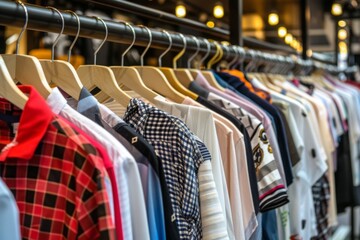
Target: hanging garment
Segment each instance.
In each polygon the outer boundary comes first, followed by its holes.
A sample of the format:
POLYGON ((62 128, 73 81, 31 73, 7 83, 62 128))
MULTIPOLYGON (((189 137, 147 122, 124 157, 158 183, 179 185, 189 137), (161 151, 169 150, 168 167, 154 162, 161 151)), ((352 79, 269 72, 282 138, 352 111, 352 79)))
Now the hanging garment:
POLYGON ((109 239, 115 239, 115 229, 111 215, 108 200, 105 188, 104 177, 106 173, 103 162, 98 153, 84 137, 80 135, 62 120, 52 113, 40 95, 31 86, 18 86, 22 91, 29 94, 29 99, 22 113, 6 101, 2 99, 3 113, 13 123, 19 122, 17 131, 12 130, 5 120, 2 125, 2 134, 1 173, 2 178, 14 195, 19 207, 22 238, 42 238, 47 239, 59 236, 69 239, 76 238, 98 238, 102 236, 109 239), (26 182, 26 189, 22 186, 26 182), (53 218, 56 214, 57 218, 53 218))
POLYGON ((137 99, 132 99, 125 114, 124 119, 152 145, 163 162, 164 170, 172 201, 173 209, 175 213, 172 220, 177 222, 181 239, 202 238, 202 231, 200 217, 200 210, 198 194, 201 185, 198 186, 198 172, 201 164, 210 159, 204 159, 199 149, 199 143, 183 122, 153 107, 152 107, 137 99))
POLYGON ((9 239, 20 240, 21 238, 20 228, 19 211, 14 197, 6 185, 0 177, 0 222, 1 220, 0 229, 0 236, 4 239, 9 239))

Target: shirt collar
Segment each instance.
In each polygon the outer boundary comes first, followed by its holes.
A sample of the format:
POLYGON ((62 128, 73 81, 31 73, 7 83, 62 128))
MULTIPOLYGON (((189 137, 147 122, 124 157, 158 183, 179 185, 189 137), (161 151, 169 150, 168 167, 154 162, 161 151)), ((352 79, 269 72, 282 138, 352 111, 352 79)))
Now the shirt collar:
POLYGON ((21 115, 17 133, 15 137, 12 142, 5 146, 0 154, 0 161, 4 161, 8 158, 17 158, 21 159, 28 160, 33 156, 36 149, 47 130, 51 121, 53 120, 54 115, 50 109, 47 105, 45 101, 35 89, 31 86, 26 86, 18 86, 20 90, 24 93, 28 94, 29 98, 23 110, 21 115))
POLYGON ((127 122, 134 128, 137 130, 137 129, 141 129, 141 127, 145 128, 145 123, 149 113, 150 112, 155 108, 152 107, 141 100, 140 99, 132 98, 127 108, 127 110, 124 115, 124 119, 128 119, 128 121, 124 120, 127 122))
POLYGON ((56 87, 57 88, 53 88, 52 92, 51 92, 46 101, 47 103, 55 114, 60 114, 61 112, 67 104, 67 102, 65 98, 63 96, 58 88, 56 87))
POLYGON ((98 106, 98 102, 96 98, 84 87, 83 87, 80 93, 79 101, 77 107, 77 111, 88 118, 97 123, 101 126, 101 123, 97 117, 101 116, 100 111, 98 106))

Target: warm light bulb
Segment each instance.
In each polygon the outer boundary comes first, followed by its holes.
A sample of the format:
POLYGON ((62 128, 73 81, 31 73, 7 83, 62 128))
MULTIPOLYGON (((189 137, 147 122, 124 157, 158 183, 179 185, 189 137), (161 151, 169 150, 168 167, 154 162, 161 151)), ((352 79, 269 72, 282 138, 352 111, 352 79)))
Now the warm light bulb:
POLYGON ((278 36, 282 38, 286 36, 287 33, 287 29, 284 27, 279 27, 278 30, 278 36))
POLYGON ((210 28, 214 28, 215 27, 215 23, 214 22, 210 20, 211 21, 209 21, 205 24, 210 28))
POLYGON ((311 49, 308 49, 306 52, 307 56, 310 57, 312 56, 313 52, 311 49))
POLYGON ((343 49, 347 49, 347 45, 344 41, 340 41, 338 44, 340 50, 343 49))
POLYGON ((299 44, 298 48, 297 49, 298 52, 302 52, 303 51, 303 47, 299 44))
POLYGON ((268 23, 273 26, 277 25, 279 22, 279 17, 277 13, 270 13, 268 17, 268 23))
POLYGON ((298 48, 299 44, 299 42, 294 38, 292 42, 290 44, 291 47, 295 49, 298 48))
POLYGON ((338 21, 338 26, 341 27, 346 27, 347 23, 345 22, 347 21, 342 20, 338 21))
POLYGON ((345 40, 347 37, 347 31, 344 29, 340 29, 338 32, 338 38, 341 40, 345 40))
POLYGON ((177 17, 182 18, 184 18, 186 15, 186 7, 182 4, 178 4, 176 7, 175 12, 177 17))
POLYGON ((286 34, 285 38, 285 42, 286 44, 290 44, 292 42, 293 38, 293 36, 289 33, 287 34, 286 34))
POLYGON ((213 10, 213 14, 215 18, 222 18, 224 15, 224 9, 222 4, 221 3, 217 3, 214 7, 213 10))
POLYGON ((342 5, 338 3, 333 3, 332 6, 331 13, 335 16, 343 15, 342 14, 343 12, 342 5))
POLYGON ((347 54, 348 53, 348 49, 346 43, 344 42, 342 42, 344 45, 340 45, 341 41, 340 43, 339 41, 339 50, 340 54, 347 54))

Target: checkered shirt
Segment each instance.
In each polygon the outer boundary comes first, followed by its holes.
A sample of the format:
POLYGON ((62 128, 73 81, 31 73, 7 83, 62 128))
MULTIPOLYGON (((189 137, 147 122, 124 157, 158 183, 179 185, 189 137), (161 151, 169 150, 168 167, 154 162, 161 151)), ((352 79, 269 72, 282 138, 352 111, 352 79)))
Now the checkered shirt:
POLYGON ((318 235, 314 237, 312 237, 312 240, 325 240, 329 238, 329 228, 328 221, 329 215, 328 211, 330 198, 330 187, 328 178, 325 173, 312 187, 313 198, 315 210, 316 219, 318 235))
POLYGON ((20 90, 30 94, 25 108, 22 112, 4 99, 0 99, 0 146, 2 150, 0 156, 0 175, 15 197, 20 213, 21 234, 23 239, 115 239, 114 227, 110 212, 107 193, 105 189, 104 177, 105 169, 101 166, 102 160, 94 147, 88 142, 86 138, 76 132, 66 123, 53 114, 39 94, 31 87, 21 85, 20 90), (17 122, 21 114, 20 122, 17 132, 13 128, 11 122, 17 122))
POLYGON ((204 160, 201 153, 196 139, 185 124, 181 120, 147 104, 138 99, 132 99, 129 104, 126 112, 124 116, 124 120, 147 140, 152 145, 162 161, 166 180, 168 187, 173 209, 175 214, 174 221, 176 221, 181 239, 202 239, 199 199, 198 170, 200 165, 204 160))
POLYGON ((235 104, 220 97, 214 94, 210 94, 208 97, 209 101, 218 106, 237 118, 244 126, 250 137, 258 185, 260 205, 260 211, 267 211, 281 206, 289 202, 286 188, 283 180, 280 175, 277 164, 274 158, 272 148, 263 126, 261 122, 253 116, 235 104))

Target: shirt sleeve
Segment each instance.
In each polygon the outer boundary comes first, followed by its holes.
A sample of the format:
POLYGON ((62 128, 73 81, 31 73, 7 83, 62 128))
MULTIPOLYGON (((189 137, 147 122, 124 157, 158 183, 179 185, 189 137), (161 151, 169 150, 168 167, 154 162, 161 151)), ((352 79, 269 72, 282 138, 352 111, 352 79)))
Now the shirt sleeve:
POLYGON ((260 211, 267 211, 276 208, 285 204, 288 202, 288 197, 285 185, 278 170, 276 162, 273 155, 271 146, 262 124, 259 124, 255 129, 254 133, 251 137, 251 141, 253 148, 253 155, 257 178, 260 202, 260 211))
POLYGON ((0 235, 2 239, 8 239, 19 240, 21 239, 20 228, 19 211, 15 200, 12 194, 0 177, 0 223, 1 221, 0 228, 0 235))
POLYGON ((202 156, 205 161, 200 164, 198 175, 199 184, 200 206, 200 213, 201 217, 203 238, 206 239, 229 239, 227 232, 227 228, 225 222, 224 212, 221 206, 218 194, 216 188, 212 171, 211 161, 211 156, 208 150, 204 144, 200 140, 196 140, 197 143, 202 156))

